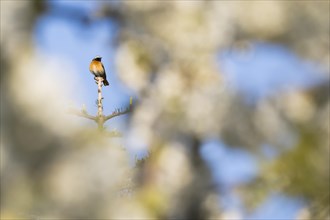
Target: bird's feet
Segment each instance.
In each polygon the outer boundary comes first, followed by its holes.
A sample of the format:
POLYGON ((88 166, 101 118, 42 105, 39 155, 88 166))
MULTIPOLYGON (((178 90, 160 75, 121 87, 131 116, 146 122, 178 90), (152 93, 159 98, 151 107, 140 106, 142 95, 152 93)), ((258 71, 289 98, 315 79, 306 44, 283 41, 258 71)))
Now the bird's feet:
POLYGON ((99 77, 95 76, 94 79, 96 84, 98 84, 99 78, 101 81, 102 82, 105 80, 101 77, 99 77))

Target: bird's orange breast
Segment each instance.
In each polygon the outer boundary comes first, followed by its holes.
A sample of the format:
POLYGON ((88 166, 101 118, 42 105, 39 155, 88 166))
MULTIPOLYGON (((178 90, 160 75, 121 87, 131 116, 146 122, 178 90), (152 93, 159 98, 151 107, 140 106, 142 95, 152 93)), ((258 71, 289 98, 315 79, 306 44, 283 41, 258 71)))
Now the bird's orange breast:
POLYGON ((104 70, 101 62, 97 61, 92 61, 90 64, 90 68, 89 66, 90 72, 95 73, 99 73, 104 72, 104 70))

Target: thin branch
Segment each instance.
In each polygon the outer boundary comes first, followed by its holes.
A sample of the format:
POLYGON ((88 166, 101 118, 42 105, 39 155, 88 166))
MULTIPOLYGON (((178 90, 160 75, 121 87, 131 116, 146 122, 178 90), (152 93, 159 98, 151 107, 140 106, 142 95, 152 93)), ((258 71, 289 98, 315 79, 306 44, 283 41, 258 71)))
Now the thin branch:
POLYGON ((98 108, 97 119, 98 129, 101 131, 105 130, 104 129, 104 124, 105 122, 103 112, 103 107, 102 98, 103 100, 102 93, 102 86, 103 78, 101 77, 96 77, 97 82, 98 86, 98 97, 97 104, 98 108))
MULTIPOLYGON (((108 120, 110 119, 130 112, 132 108, 132 96, 130 99, 129 108, 128 106, 125 110, 117 109, 111 114, 107 116, 103 115, 103 106, 102 99, 103 101, 102 92, 102 83, 104 79, 101 77, 95 77, 94 79, 96 80, 98 87, 98 94, 97 105, 98 111, 96 116, 89 115, 86 110, 86 108, 83 104, 82 110, 70 109, 69 108, 68 113, 95 121, 98 125, 99 130, 103 132, 105 128, 104 127, 104 123, 108 120)), ((107 133, 107 136, 115 137, 119 137, 122 135, 118 132, 113 132, 107 133)))
POLYGON ((78 116, 82 117, 95 121, 97 121, 97 117, 90 115, 84 110, 79 111, 79 110, 74 109, 70 109, 69 108, 68 113, 78 116))
POLYGON ((102 98, 103 100, 102 93, 102 86, 103 78, 101 77, 96 77, 97 82, 98 86, 98 98, 97 102, 98 110, 98 117, 102 117, 103 115, 103 107, 102 98))
POLYGON ((112 118, 125 114, 129 113, 131 110, 132 103, 130 99, 130 106, 123 111, 119 109, 116 110, 111 114, 107 116, 105 116, 104 121, 106 121, 112 118))

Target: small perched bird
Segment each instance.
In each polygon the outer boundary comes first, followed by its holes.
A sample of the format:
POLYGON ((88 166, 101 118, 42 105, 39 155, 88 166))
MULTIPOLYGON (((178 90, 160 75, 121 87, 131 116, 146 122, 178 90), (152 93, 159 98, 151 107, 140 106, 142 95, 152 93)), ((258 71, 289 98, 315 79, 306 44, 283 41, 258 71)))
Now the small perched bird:
POLYGON ((102 57, 98 56, 97 56, 91 61, 89 69, 91 73, 95 76, 94 78, 96 81, 96 77, 101 77, 103 78, 103 82, 104 86, 108 86, 109 84, 109 83, 106 78, 106 73, 103 65, 101 61, 102 57))

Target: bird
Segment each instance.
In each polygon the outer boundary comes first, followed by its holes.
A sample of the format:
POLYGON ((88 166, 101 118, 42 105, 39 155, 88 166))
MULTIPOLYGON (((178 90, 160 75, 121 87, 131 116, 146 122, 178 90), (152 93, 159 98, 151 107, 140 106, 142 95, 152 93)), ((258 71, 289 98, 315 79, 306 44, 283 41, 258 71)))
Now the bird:
POLYGON ((103 85, 108 87, 109 83, 106 78, 106 72, 104 67, 101 61, 102 57, 101 56, 97 56, 92 59, 92 60, 89 67, 90 72, 95 76, 94 79, 97 80, 97 77, 101 77, 103 80, 103 85))

